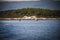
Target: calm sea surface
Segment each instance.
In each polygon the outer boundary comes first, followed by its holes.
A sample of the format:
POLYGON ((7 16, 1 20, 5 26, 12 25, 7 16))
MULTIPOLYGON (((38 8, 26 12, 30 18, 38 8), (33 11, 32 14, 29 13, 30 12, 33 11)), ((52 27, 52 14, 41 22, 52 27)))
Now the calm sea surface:
POLYGON ((8 21, 4 20, 0 20, 0 40, 59 40, 60 34, 59 36, 60 28, 60 20, 37 20, 39 21, 33 20, 21 20, 23 21, 14 20, 8 21))

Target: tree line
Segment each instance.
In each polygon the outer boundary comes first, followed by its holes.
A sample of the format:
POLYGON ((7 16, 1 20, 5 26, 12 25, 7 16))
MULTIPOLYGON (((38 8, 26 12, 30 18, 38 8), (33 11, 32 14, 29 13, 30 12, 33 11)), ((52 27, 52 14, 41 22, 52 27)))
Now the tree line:
POLYGON ((60 17, 60 10, 53 10, 47 9, 35 8, 23 8, 21 9, 13 10, 1 11, 0 12, 0 18, 20 18, 24 16, 35 16, 40 18, 41 17, 53 18, 57 18, 60 17))

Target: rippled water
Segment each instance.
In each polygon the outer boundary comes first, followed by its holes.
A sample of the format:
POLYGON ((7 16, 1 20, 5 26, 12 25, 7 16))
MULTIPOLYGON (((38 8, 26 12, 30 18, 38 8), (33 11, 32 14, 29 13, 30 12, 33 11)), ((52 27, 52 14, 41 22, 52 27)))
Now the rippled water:
POLYGON ((4 20, 2 21, 1 19, 0 24, 0 40, 59 40, 60 35, 59 37, 60 27, 60 20, 37 20, 39 21, 33 20, 21 20, 23 21, 14 20, 8 21, 4 20))

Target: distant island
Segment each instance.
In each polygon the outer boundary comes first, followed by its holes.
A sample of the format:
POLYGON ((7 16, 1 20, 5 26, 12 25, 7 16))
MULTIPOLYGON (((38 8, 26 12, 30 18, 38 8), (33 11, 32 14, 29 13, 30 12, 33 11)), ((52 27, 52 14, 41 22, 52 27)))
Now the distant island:
MULTIPOLYGON (((23 8, 21 9, 13 10, 1 11, 0 12, 0 19, 7 18, 23 18, 24 16, 31 17, 32 16, 36 16, 34 17, 38 19, 41 18, 53 18, 58 19, 56 18, 60 19, 60 10, 53 10, 47 9, 35 8, 23 8)), ((31 19, 31 18, 30 17, 30 19, 31 19)))

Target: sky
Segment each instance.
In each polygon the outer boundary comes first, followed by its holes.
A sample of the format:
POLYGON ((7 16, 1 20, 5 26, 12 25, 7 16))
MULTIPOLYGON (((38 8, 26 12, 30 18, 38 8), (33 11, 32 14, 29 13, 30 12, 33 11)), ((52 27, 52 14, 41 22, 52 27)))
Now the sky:
POLYGON ((11 10, 24 8, 40 8, 49 9, 56 10, 60 10, 60 1, 52 0, 42 0, 38 1, 40 0, 31 1, 31 0, 26 1, 22 0, 24 1, 19 0, 21 1, 7 1, 9 2, 5 1, 1 1, 0 4, 0 11, 7 10, 11 10))
MULTIPOLYGON (((0 0, 1 1, 42 1, 40 0, 0 0)), ((55 1, 60 1, 60 0, 52 0, 55 1)))
POLYGON ((41 1, 39 0, 0 0, 3 1, 41 1))

